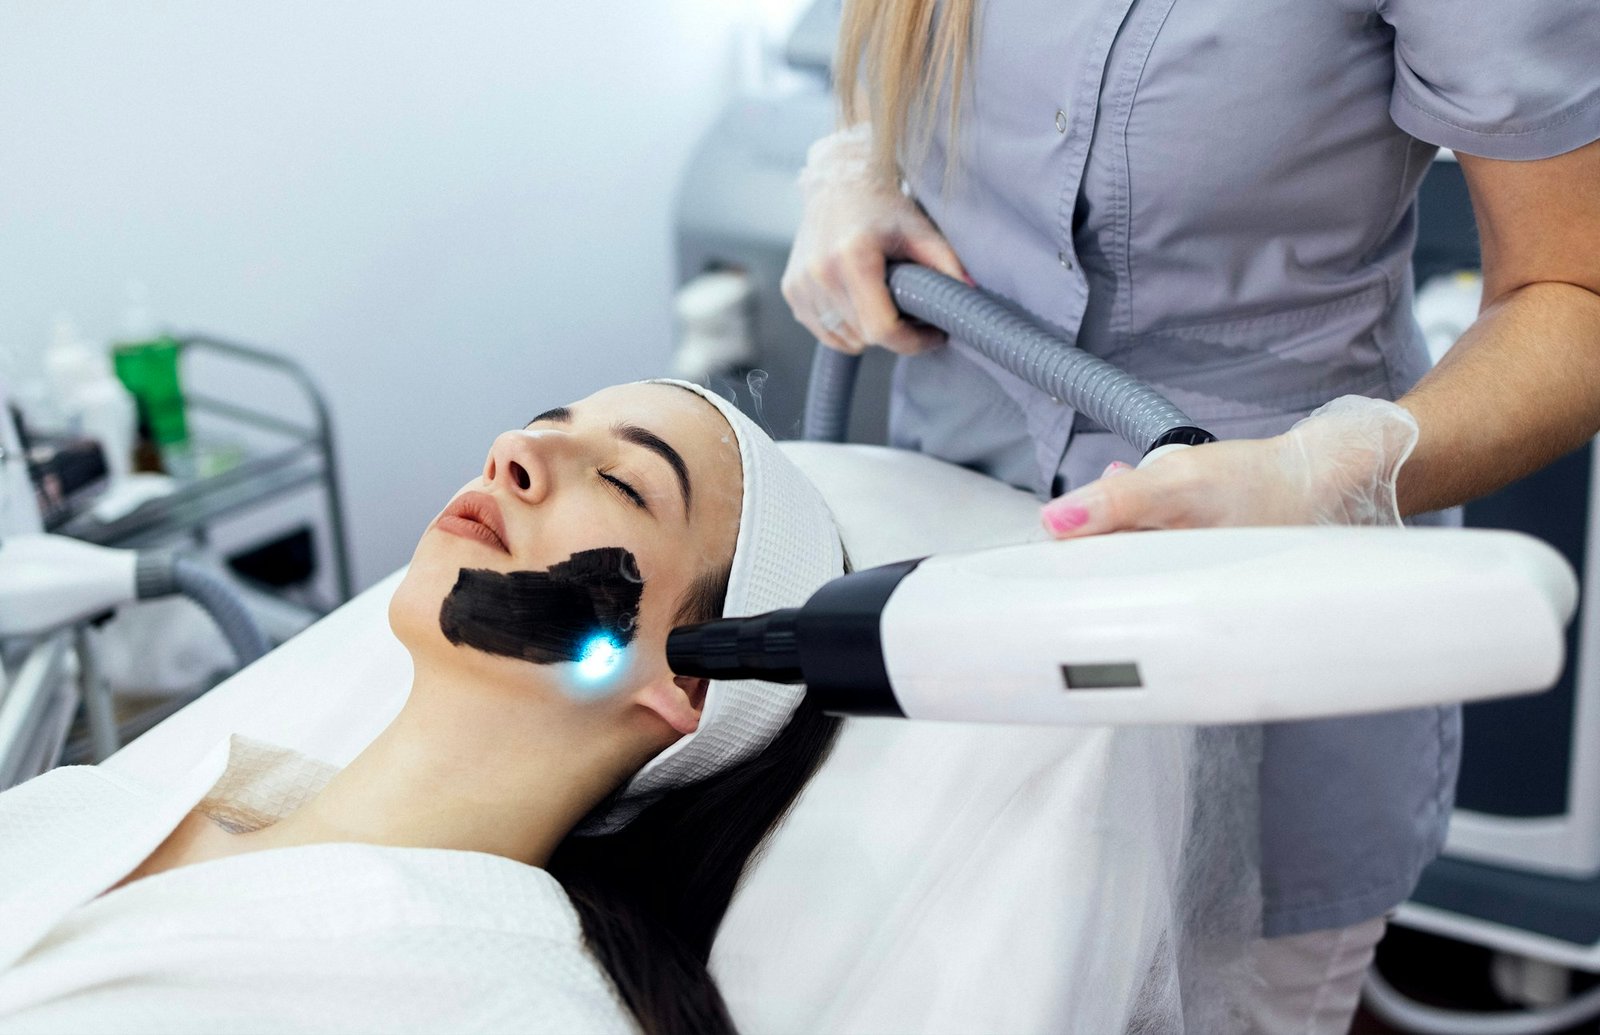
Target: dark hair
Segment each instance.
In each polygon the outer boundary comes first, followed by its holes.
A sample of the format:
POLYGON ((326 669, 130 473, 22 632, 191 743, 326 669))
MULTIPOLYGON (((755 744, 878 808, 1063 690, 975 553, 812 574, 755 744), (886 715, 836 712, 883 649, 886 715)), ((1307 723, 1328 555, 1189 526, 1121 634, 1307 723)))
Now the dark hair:
MULTIPOLYGON (((713 940, 743 871, 771 830, 778 825, 829 751, 841 725, 804 698, 786 726, 762 753, 697 783, 669 791, 615 834, 567 838, 556 849, 546 867, 563 885, 580 918, 587 943, 647 1035, 732 1035, 736 1029, 707 967, 713 940)), ((703 574, 682 596, 675 625, 711 620, 722 614, 730 571, 703 574)))

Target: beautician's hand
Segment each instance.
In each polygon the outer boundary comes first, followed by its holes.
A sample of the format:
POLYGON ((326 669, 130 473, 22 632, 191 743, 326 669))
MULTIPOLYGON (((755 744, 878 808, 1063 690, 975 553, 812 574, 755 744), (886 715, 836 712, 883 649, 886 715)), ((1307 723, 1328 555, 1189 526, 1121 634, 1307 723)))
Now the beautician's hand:
POLYGON ((908 259, 972 283, 948 243, 915 202, 872 169, 870 124, 860 123, 813 143, 799 181, 804 197, 804 214, 781 281, 781 289, 796 318, 825 344, 852 355, 875 343, 898 353, 912 354, 943 342, 945 335, 939 330, 901 318, 886 287, 886 260, 908 259))
POLYGON ((1416 444, 1419 426, 1410 413, 1396 403, 1347 395, 1324 406, 1275 438, 1214 443, 1170 453, 1139 469, 1115 463, 1101 478, 1045 505, 1042 516, 1046 527, 1058 538, 1071 538, 1119 530, 1264 525, 1400 525, 1394 486, 1399 469, 1416 444))

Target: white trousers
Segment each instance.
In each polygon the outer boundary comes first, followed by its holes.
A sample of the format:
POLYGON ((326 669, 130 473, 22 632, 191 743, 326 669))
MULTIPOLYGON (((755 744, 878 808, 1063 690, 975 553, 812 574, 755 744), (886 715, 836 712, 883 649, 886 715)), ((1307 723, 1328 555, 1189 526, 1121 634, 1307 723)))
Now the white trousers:
POLYGON ((1388 919, 1381 916, 1351 926, 1255 942, 1254 959, 1263 985, 1248 1007, 1249 1032, 1253 1035, 1347 1035, 1359 1001, 1361 986, 1388 919))

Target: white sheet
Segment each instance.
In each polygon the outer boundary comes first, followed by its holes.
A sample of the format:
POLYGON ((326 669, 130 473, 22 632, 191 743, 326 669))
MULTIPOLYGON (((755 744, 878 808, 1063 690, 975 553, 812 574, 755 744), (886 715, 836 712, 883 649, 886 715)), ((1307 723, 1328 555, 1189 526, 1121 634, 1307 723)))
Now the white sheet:
POLYGON ((578 917, 558 883, 543 871, 485 853, 351 844, 325 844, 251 853, 180 867, 95 897, 139 863, 195 805, 239 829, 254 829, 288 813, 324 785, 334 769, 294 753, 233 736, 171 787, 152 793, 128 779, 91 766, 57 769, 0 796, 0 831, 7 841, 0 872, 0 1032, 60 1033, 361 1032, 520 1031, 558 1033, 635 1031, 633 1020, 584 946, 578 917))
MULTIPOLYGON (((1179 729, 1065 730, 855 720, 735 899, 711 961, 736 1022, 746 1031, 1037 1031, 1094 1033, 1233 1030, 1227 1014, 1246 981, 1236 967, 1256 923, 1249 748, 1218 734, 1220 750, 1196 751, 1193 732, 1179 729), (1208 808, 1201 822, 1192 822, 1196 803, 1208 808)), ((407 688, 410 664, 383 622, 395 575, 115 755, 105 766, 154 781, 173 782, 221 735, 237 731, 343 765, 397 712, 407 688)), ((1042 537, 1033 498, 986 478, 915 454, 794 442, 785 446, 829 498, 857 568, 925 554, 1042 537)))

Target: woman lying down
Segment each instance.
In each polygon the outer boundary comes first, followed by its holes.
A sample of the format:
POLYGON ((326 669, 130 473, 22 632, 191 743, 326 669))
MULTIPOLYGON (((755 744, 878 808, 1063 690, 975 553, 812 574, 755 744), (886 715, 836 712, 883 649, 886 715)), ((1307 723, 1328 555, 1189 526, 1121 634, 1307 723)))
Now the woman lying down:
POLYGON ((665 637, 675 625, 797 604, 843 568, 841 544, 822 498, 764 434, 728 404, 687 384, 659 382, 612 387, 496 438, 482 471, 426 530, 389 608, 390 624, 415 664, 411 694, 395 720, 344 769, 235 735, 174 790, 151 791, 93 767, 63 767, 0 795, 0 1032, 300 1031, 732 1031, 705 961, 741 870, 822 760, 837 727, 784 686, 675 677, 665 663, 665 637))

